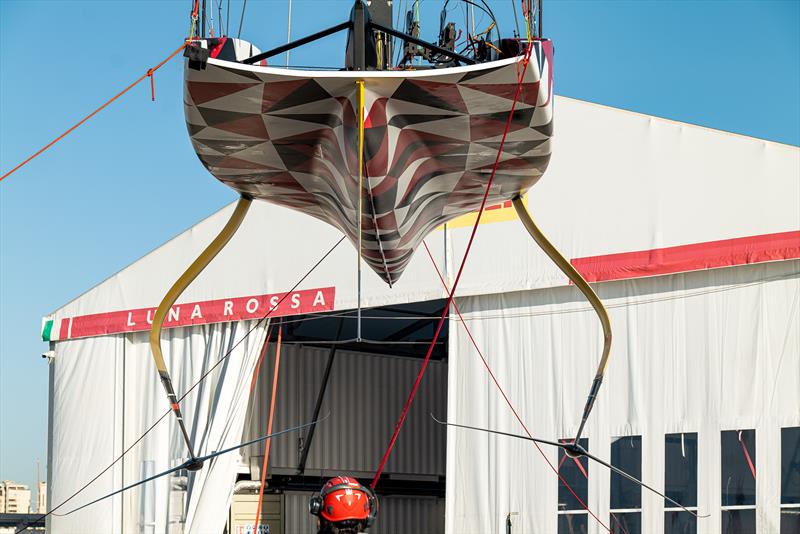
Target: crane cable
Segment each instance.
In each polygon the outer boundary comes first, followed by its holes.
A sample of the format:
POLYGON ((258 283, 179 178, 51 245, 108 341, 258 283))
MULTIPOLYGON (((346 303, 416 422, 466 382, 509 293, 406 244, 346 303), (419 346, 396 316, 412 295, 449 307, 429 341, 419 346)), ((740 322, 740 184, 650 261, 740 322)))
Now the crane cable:
POLYGON ((547 238, 534 222, 523 202, 518 195, 512 202, 518 216, 526 229, 534 240, 545 253, 581 292, 594 308, 602 327, 604 340, 601 358, 584 407, 582 418, 575 437, 572 445, 577 445, 593 407, 609 363, 612 340, 612 332, 610 319, 607 311, 602 302, 592 288, 584 278, 547 238))
POLYGON ((252 202, 250 197, 241 196, 229 220, 217 236, 174 283, 164 296, 155 313, 149 339, 153 358, 163 386, 189 451, 190 459, 195 457, 193 445, 184 423, 178 399, 174 391, 169 373, 164 360, 161 345, 161 330, 168 313, 177 299, 191 283, 208 265, 232 238, 241 224, 252 202))

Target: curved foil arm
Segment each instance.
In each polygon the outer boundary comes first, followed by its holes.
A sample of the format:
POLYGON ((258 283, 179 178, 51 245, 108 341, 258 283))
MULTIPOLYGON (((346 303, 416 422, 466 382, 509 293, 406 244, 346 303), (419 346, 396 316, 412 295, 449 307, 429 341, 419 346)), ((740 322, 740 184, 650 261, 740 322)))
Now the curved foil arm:
POLYGON ((161 332, 163 324, 168 312, 177 299, 189 285, 209 264, 231 239, 243 220, 252 202, 251 199, 243 196, 239 200, 231 217, 219 234, 171 287, 163 298, 156 311, 150 333, 150 345, 153 358, 171 407, 177 419, 185 441, 189 449, 190 457, 194 459, 194 452, 192 444, 184 424, 182 415, 163 356, 161 345, 161 332))
POLYGON ((587 399, 579 428, 574 440, 576 444, 581 435, 598 393, 609 362, 612 340, 612 330, 609 316, 602 302, 592 288, 582 276, 562 254, 550 242, 534 222, 527 210, 521 198, 517 197, 513 201, 516 212, 526 229, 538 245, 579 290, 583 293, 594 309, 601 323, 604 336, 604 341, 601 358, 587 399))
MULTIPOLYGON (((522 57, 463 67, 410 71, 296 71, 211 59, 204 70, 185 69, 185 116, 191 141, 200 160, 214 176, 240 193, 304 212, 339 228, 356 245, 360 229, 363 259, 388 283, 395 283, 424 237, 438 226, 455 217, 478 210, 489 178, 518 84, 522 57), (359 165, 359 90, 356 82, 364 80, 364 163, 359 165), (359 189, 359 173, 365 182, 359 189)), ((488 201, 490 206, 511 199, 531 188, 543 174, 549 161, 552 129, 552 44, 547 40, 533 42, 534 47, 488 201)))

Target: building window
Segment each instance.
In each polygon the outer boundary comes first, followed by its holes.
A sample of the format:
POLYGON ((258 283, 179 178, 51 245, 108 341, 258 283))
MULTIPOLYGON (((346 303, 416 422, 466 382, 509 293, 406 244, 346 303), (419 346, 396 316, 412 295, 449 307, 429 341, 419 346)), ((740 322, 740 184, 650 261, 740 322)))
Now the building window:
MULTIPOLYGON (((641 486, 612 471, 610 478, 610 526, 614 534, 639 534, 641 530, 641 486)), ((642 453, 640 436, 627 436, 612 439, 611 448, 611 464, 637 479, 641 479, 641 467, 642 453)))
POLYGON ((755 430, 734 430, 721 432, 721 449, 722 531, 728 534, 748 534, 756 531, 756 515, 755 511, 756 495, 756 453, 755 430))
POLYGON ((800 533, 800 427, 781 428, 781 509, 780 530, 781 534, 800 533))
MULTIPOLYGON (((559 457, 558 470, 559 474, 558 487, 558 534, 586 534, 588 530, 588 514, 583 504, 588 502, 588 461, 587 457, 573 458, 566 455, 563 449, 559 449, 559 457)), ((588 450, 588 439, 584 438, 579 440, 579 445, 588 450)), ((568 443, 572 440, 561 440, 562 443, 568 443)))
MULTIPOLYGON (((671 499, 696 512, 697 508, 697 456, 698 438, 697 433, 678 433, 665 435, 665 494, 671 499)), ((697 530, 696 517, 665 500, 664 505, 665 509, 664 530, 665 534, 695 534, 697 530)))

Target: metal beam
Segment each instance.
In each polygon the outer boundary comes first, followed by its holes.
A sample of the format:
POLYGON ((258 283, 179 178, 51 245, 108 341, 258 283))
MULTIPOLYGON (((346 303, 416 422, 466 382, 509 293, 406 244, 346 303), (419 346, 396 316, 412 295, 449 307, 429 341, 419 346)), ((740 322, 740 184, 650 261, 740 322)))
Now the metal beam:
POLYGON ((403 340, 403 338, 410 334, 428 326, 435 326, 436 319, 422 319, 408 325, 400 329, 386 337, 385 341, 390 342, 403 340))
MULTIPOLYGON (((315 421, 318 419, 331 373, 334 360, 338 346, 337 344, 333 344, 330 348, 328 359, 317 398, 313 414, 311 421, 315 421)), ((316 422, 309 427, 303 442, 303 446, 298 464, 297 473, 302 475, 304 472, 308 456, 313 439, 316 426, 316 422)), ((344 322, 344 318, 340 318, 336 336, 336 342, 340 339, 344 322)))
POLYGON ((258 54, 242 61, 242 63, 248 64, 252 64, 271 57, 275 56, 293 49, 347 29, 351 28, 351 22, 347 21, 313 34, 258 54))
POLYGON ((476 63, 473 59, 430 43, 394 29, 372 22, 370 25, 372 29, 377 30, 420 46, 437 53, 441 54, 468 65, 472 65, 476 63))
POLYGON ((361 0, 356 0, 353 8, 352 19, 352 35, 353 39, 352 43, 353 61, 353 67, 358 71, 366 70, 366 56, 365 52, 366 44, 366 33, 369 29, 366 24, 366 18, 365 13, 366 7, 361 0))

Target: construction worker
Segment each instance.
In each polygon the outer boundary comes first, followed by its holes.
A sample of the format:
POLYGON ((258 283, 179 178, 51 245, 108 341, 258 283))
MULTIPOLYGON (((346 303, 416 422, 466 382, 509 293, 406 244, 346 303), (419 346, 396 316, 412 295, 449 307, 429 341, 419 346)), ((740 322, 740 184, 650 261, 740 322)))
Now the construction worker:
POLYGON ((309 511, 318 518, 318 534, 354 534, 363 532, 372 525, 377 514, 378 502, 374 493, 370 488, 363 486, 353 477, 337 476, 327 481, 321 489, 319 495, 312 497, 309 503, 309 511))

